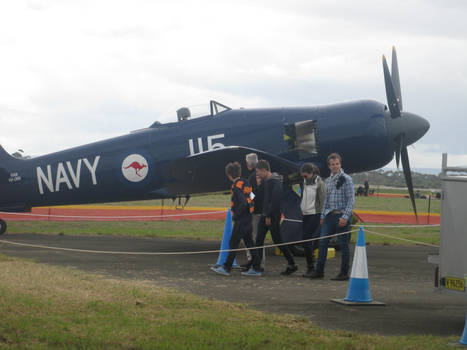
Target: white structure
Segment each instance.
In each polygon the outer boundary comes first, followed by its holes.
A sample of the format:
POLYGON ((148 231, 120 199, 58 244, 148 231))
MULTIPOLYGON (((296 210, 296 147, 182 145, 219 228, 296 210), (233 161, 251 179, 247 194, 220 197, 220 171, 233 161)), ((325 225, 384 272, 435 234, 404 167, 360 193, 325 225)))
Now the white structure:
POLYGON ((430 256, 428 261, 437 265, 435 279, 435 287, 442 292, 464 296, 467 296, 466 288, 467 282, 467 175, 448 175, 448 172, 467 173, 467 168, 447 167, 447 154, 443 154, 442 163, 442 190, 440 240, 439 256, 430 256))

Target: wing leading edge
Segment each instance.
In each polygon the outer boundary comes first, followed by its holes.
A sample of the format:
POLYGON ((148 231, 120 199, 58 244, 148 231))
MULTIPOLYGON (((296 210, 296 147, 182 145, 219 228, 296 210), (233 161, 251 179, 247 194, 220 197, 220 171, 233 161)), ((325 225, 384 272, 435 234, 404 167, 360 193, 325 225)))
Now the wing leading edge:
POLYGON ((297 164, 286 159, 264 152, 254 149, 237 146, 228 146, 230 147, 221 148, 175 160, 170 163, 166 169, 167 189, 169 193, 176 195, 203 193, 214 192, 226 190, 230 187, 230 183, 225 174, 225 167, 227 163, 237 161, 242 165, 242 169, 246 170, 245 161, 245 156, 250 153, 256 153, 260 159, 265 159, 270 163, 272 172, 277 172, 284 176, 284 181, 291 181, 298 175, 299 169, 297 164))

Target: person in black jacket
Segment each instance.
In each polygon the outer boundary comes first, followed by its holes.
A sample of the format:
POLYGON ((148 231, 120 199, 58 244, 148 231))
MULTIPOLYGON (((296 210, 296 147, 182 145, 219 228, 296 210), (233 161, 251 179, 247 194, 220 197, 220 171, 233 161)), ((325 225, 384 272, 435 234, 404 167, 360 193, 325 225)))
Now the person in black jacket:
MULTIPOLYGON (((252 236, 252 225, 253 199, 251 193, 251 187, 247 181, 240 177, 241 173, 241 165, 237 162, 230 163, 225 167, 226 175, 233 183, 231 189, 231 204, 232 216, 234 223, 231 238, 229 244, 229 249, 237 249, 242 238, 246 247, 250 248, 254 247, 252 236)), ((236 251, 230 251, 223 266, 214 267, 210 268, 215 272, 224 275, 229 275, 236 255, 236 251)), ((261 276, 259 256, 256 250, 252 248, 251 252, 252 258, 252 266, 248 271, 242 272, 242 275, 253 276, 261 276)))
MULTIPOLYGON (((269 163, 265 160, 260 160, 256 167, 256 172, 264 187, 264 195, 262 215, 258 225, 258 230, 256 240, 256 246, 263 246, 266 234, 270 230, 272 239, 275 244, 281 244, 282 242, 280 231, 281 212, 280 208, 282 193, 282 188, 281 177, 277 174, 271 172, 269 163)), ((297 267, 288 246, 279 246, 279 248, 282 252, 288 263, 287 268, 280 274, 285 275, 289 275, 297 271, 297 267)), ((258 249, 259 260, 261 260, 263 249, 258 249)))

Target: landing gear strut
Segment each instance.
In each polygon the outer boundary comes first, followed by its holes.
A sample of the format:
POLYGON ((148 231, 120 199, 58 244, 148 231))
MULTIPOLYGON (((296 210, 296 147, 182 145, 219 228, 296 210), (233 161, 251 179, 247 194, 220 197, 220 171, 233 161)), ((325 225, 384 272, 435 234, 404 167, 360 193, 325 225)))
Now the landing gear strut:
POLYGON ((6 231, 7 227, 7 225, 5 221, 1 219, 0 220, 0 235, 4 233, 6 231))

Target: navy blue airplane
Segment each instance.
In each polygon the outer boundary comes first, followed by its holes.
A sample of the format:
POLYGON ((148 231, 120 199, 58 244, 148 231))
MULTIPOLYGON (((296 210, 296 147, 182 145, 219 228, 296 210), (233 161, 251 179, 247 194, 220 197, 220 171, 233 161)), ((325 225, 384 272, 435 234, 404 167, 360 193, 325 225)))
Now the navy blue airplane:
MULTIPOLYGON (((396 54, 393 47, 391 74, 383 55, 383 65, 388 106, 372 100, 361 100, 320 106, 287 108, 232 109, 215 101, 210 101, 210 114, 197 118, 191 118, 189 108, 182 108, 177 111, 178 121, 164 124, 157 122, 147 128, 118 137, 30 159, 18 159, 10 155, 0 145, 0 212, 28 212, 33 207, 43 206, 182 197, 199 194, 226 190, 230 186, 224 172, 225 163, 232 161, 244 162, 246 154, 254 152, 261 158, 269 161, 273 170, 283 175, 285 183, 298 183, 299 167, 305 162, 314 162, 325 177, 328 173, 326 158, 331 152, 338 152, 343 158, 343 167, 348 174, 378 169, 389 163, 395 155, 397 163, 401 160, 415 215, 416 211, 407 147, 422 137, 429 128, 429 123, 420 116, 403 111, 396 54)), ((6 223, 0 219, 0 233, 6 231, 6 223)))

